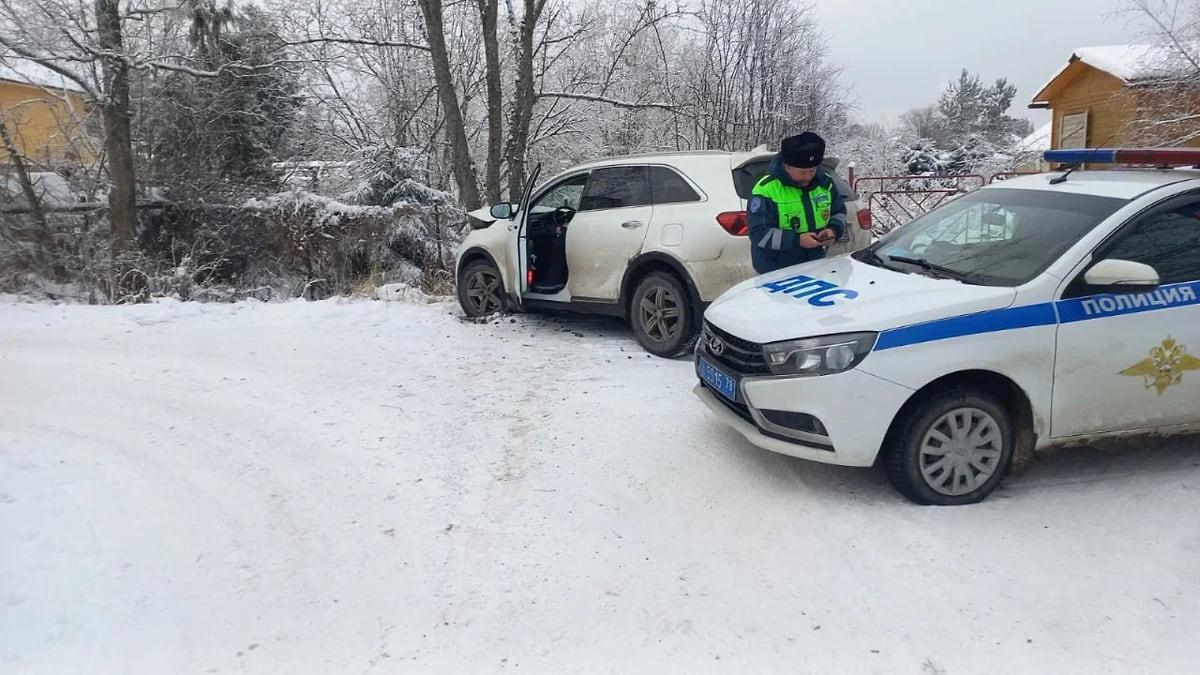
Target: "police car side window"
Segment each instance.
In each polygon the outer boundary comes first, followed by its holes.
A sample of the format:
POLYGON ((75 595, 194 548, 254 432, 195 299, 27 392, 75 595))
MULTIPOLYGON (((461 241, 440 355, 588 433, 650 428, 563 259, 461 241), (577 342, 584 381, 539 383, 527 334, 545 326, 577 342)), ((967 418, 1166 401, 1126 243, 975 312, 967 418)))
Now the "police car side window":
POLYGON ((1164 205, 1143 216, 1132 224, 1108 250, 1103 253, 1103 258, 1135 261, 1155 267, 1163 285, 1200 280, 1200 198, 1192 198, 1164 205))
POLYGON ((594 170, 584 191, 579 211, 611 209, 652 204, 646 166, 634 166, 632 167, 611 167, 594 170))

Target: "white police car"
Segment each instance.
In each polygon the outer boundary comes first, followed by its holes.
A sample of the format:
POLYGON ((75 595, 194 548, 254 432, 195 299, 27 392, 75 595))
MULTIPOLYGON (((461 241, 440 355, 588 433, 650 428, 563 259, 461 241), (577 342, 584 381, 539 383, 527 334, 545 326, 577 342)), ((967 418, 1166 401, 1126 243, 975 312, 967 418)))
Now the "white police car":
MULTIPOLYGON (((914 502, 957 505, 982 500, 1003 480, 1014 460, 1024 461, 1036 450, 1117 435, 1200 431, 1200 171, 1158 168, 1068 172, 1021 177, 975 191, 928 213, 855 254, 796 266, 743 282, 720 296, 707 310, 696 353, 697 395, 727 423, 760 448, 811 460, 851 466, 871 466, 881 453, 891 483, 914 502)), ((1090 150, 1046 152, 1047 162, 1200 165, 1200 150, 1090 150)))

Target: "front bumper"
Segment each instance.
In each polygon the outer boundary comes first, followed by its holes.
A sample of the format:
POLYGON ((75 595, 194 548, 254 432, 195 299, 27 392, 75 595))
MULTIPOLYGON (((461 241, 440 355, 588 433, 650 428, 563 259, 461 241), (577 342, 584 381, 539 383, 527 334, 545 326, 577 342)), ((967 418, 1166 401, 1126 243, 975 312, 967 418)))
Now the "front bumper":
MULTIPOLYGON (((733 404, 701 381, 693 391, 718 417, 756 446, 774 452, 817 462, 847 466, 869 466, 873 464, 893 419, 914 391, 857 369, 833 375, 814 377, 738 376, 738 403, 733 404), (779 412, 794 413, 819 420, 822 433, 798 432, 773 425, 767 414, 778 416, 779 412)), ((706 355, 701 349, 697 355, 706 355)))

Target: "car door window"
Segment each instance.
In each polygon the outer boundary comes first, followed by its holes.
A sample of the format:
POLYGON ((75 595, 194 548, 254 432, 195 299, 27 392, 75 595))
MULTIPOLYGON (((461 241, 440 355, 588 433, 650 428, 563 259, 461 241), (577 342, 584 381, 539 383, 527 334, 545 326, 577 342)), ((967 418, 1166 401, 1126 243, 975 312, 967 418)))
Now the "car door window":
POLYGON ((585 186, 589 176, 586 172, 567 178, 540 195, 530 208, 530 213, 534 215, 547 213, 562 207, 578 210, 583 196, 585 186))
POLYGON ((650 205, 651 199, 646 166, 635 167, 608 167, 594 170, 584 191, 579 210, 588 211, 650 205))
POLYGON ((1143 216, 1120 234, 1120 238, 1103 253, 1102 258, 1127 260, 1150 265, 1158 272, 1161 284, 1165 285, 1200 280, 1200 198, 1191 198, 1172 204, 1167 204, 1143 216))
POLYGON ((651 195, 654 204, 661 204, 680 203, 701 201, 701 197, 687 182, 682 176, 672 169, 666 167, 654 166, 649 168, 649 176, 651 195))

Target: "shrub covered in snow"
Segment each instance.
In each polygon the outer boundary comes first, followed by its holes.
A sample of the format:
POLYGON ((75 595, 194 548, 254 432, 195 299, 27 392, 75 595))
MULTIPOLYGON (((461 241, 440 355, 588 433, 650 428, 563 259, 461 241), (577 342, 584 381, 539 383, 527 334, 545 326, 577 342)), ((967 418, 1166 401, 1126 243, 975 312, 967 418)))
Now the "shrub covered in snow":
MULTIPOLYGON (((264 299, 303 297, 313 299, 355 292, 384 283, 401 282, 425 290, 443 292, 456 247, 465 233, 465 213, 450 204, 365 206, 342 202, 303 191, 289 191, 226 206, 194 202, 142 209, 139 236, 140 261, 136 273, 144 275, 151 293, 187 299, 236 299, 249 296, 264 299)), ((8 242, 0 253, 0 268, 10 272, 0 279, 0 290, 102 302, 109 299, 108 233, 103 209, 81 213, 51 212, 46 216, 55 241, 53 266, 61 272, 56 275, 46 274, 49 264, 35 269, 30 263, 35 225, 27 214, 1 214, 0 240, 8 242)))

